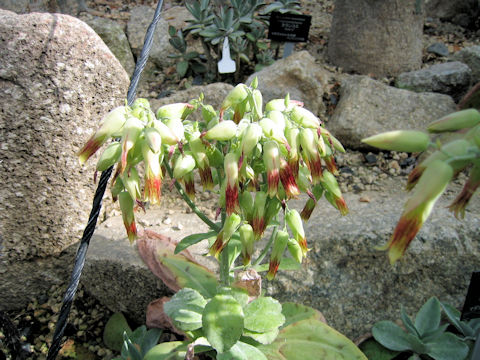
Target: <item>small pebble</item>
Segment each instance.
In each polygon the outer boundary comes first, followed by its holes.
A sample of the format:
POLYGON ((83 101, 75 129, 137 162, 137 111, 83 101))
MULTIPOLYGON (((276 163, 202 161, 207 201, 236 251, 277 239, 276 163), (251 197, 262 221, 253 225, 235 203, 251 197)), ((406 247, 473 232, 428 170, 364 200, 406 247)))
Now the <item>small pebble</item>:
POLYGON ((164 223, 162 224, 169 225, 172 223, 172 222, 171 218, 167 217, 168 218, 164 218, 162 222, 164 223))
POLYGON ((369 203, 371 201, 369 197, 367 196, 361 196, 359 199, 360 202, 364 202, 369 203))

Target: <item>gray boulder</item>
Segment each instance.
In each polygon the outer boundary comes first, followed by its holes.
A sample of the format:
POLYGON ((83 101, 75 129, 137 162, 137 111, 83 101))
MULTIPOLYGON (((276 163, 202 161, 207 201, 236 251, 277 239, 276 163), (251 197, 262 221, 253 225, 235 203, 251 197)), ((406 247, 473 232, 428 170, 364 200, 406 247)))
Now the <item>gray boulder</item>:
POLYGON ((42 294, 61 276, 66 276, 56 258, 65 249, 80 239, 90 212, 95 185, 92 180, 95 166, 94 160, 84 167, 79 166, 76 153, 92 133, 102 116, 110 109, 123 103, 128 85, 128 76, 116 58, 92 29, 78 19, 66 15, 38 13, 20 15, 0 9, 0 114, 0 128, 1 150, 0 157, 0 228, 2 247, 0 255, 0 309, 20 307, 32 297, 42 294))
POLYGON ((475 21, 476 13, 478 17, 479 5, 477 0, 458 0, 454 1, 448 0, 426 0, 425 2, 426 12, 427 16, 444 20, 451 21, 456 24, 463 26, 468 26, 475 21))
POLYGON ((21 14, 31 12, 40 12, 61 13, 76 16, 83 12, 87 11, 87 7, 84 0, 10 0, 0 0, 0 9, 12 11, 21 14))
POLYGON ((457 52, 453 55, 453 59, 459 61, 463 62, 469 66, 472 72, 472 83, 476 83, 480 82, 480 44, 475 46, 467 47, 457 52))
MULTIPOLYGON (((146 32, 153 18, 155 11, 152 7, 142 6, 134 6, 131 10, 130 18, 127 24, 127 34, 131 49, 136 57, 139 57, 142 49, 146 32)), ((149 59, 160 69, 164 68, 172 64, 172 60, 168 58, 169 53, 173 53, 173 49, 169 43, 168 27, 168 23, 163 16, 159 20, 153 39, 153 43, 149 55, 149 59)))
POLYGON ((89 17, 84 20, 101 38, 117 58, 129 75, 132 75, 135 67, 135 63, 131 49, 130 50, 130 45, 122 27, 118 22, 108 19, 94 16, 96 17, 89 17))
POLYGON ((465 94, 469 87, 471 82, 471 75, 472 71, 469 66, 459 61, 455 61, 433 65, 427 68, 415 71, 403 73, 398 76, 396 80, 395 85, 400 88, 410 90, 417 92, 435 92, 450 95, 457 101, 465 94))
POLYGON ((365 144, 361 143, 361 139, 382 132, 398 129, 424 129, 428 123, 449 113, 454 112, 456 108, 453 99, 447 95, 432 93, 417 93, 388 86, 365 76, 348 76, 343 79, 340 91, 340 100, 333 115, 327 124, 328 129, 346 146, 355 149, 369 149, 365 144))
POLYGON ((291 99, 299 100, 305 102, 305 107, 317 114, 323 113, 325 109, 322 99, 324 93, 327 85, 333 75, 321 66, 315 63, 315 59, 306 51, 301 51, 295 53, 284 59, 278 60, 273 64, 250 76, 245 84, 250 84, 254 77, 258 77, 258 89, 262 92, 263 98, 265 103, 272 99, 285 97, 288 92, 291 99))
MULTIPOLYGON (((464 220, 459 222, 445 208, 460 187, 456 185, 442 198, 435 208, 432 215, 411 245, 404 258, 394 266, 389 265, 386 253, 375 250, 375 246, 383 245, 392 233, 408 194, 403 190, 405 178, 389 178, 378 183, 383 191, 369 191, 358 194, 350 193, 344 194, 351 213, 342 218, 324 199, 316 208, 305 228, 308 245, 311 250, 299 271, 279 271, 275 281, 263 283, 267 293, 283 302, 292 301, 305 304, 321 310, 330 325, 352 338, 366 333, 377 320, 399 318, 400 304, 404 305, 409 313, 414 313, 431 295, 458 307, 462 305, 471 274, 476 268, 480 259, 480 236, 478 232, 480 221, 477 215, 480 210, 479 198, 474 198, 464 220)), ((154 299, 172 293, 151 274, 139 258, 136 248, 128 244, 121 218, 117 216, 109 219, 98 227, 92 239, 82 281, 87 290, 114 311, 122 310, 143 323, 146 305, 154 299)), ((206 226, 193 214, 175 213, 168 215, 169 220, 167 225, 165 209, 156 209, 140 215, 138 221, 149 229, 178 240, 189 234, 206 231, 206 226)), ((199 256, 207 252, 205 241, 191 248, 192 254, 205 265, 213 269, 215 264, 211 257, 199 256)), ((303 198, 293 202, 291 206, 300 210, 307 199, 303 198)))

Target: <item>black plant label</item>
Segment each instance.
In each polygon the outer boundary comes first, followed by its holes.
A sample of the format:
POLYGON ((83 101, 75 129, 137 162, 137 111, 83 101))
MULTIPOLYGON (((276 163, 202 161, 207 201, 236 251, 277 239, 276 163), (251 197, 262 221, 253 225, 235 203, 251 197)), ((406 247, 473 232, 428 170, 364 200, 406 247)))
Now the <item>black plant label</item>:
POLYGON ((480 271, 476 271, 478 272, 473 272, 467 293, 461 316, 461 320, 469 320, 475 318, 480 318, 480 271))
POLYGON ((270 17, 270 21, 268 34, 268 38, 275 41, 286 42, 305 42, 308 40, 308 36, 311 23, 311 16, 307 15, 285 14, 278 12, 273 12, 270 17))

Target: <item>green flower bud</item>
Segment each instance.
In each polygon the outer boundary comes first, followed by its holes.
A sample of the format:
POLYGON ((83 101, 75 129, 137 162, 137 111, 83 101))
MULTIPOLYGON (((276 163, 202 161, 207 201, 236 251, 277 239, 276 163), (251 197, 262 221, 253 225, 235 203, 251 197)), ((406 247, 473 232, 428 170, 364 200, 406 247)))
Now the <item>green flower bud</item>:
POLYGON ((171 145, 176 145, 180 140, 170 128, 159 120, 155 120, 153 123, 154 128, 158 131, 161 137, 161 139, 164 144, 171 145))
POLYGON ((248 98, 248 89, 246 85, 241 83, 234 87, 226 97, 222 103, 221 107, 221 111, 223 114, 223 111, 230 107, 235 107, 248 98))
POLYGON ((301 248, 304 256, 306 256, 308 249, 305 234, 301 217, 297 210, 293 209, 286 212, 285 219, 294 236, 295 240, 297 241, 301 248))
POLYGON ((245 191, 243 192, 242 192, 239 198, 239 203, 243 213, 245 219, 249 222, 251 222, 253 218, 254 208, 254 201, 253 197, 249 191, 245 191))
POLYGON ((97 163, 96 170, 101 171, 105 171, 120 160, 122 149, 122 145, 118 142, 114 142, 109 144, 100 157, 97 163))
POLYGON ((314 115, 313 113, 306 109, 301 107, 295 106, 292 110, 290 114, 291 119, 298 124, 304 127, 309 128, 313 128, 315 129, 319 127, 321 123, 320 122, 319 118, 314 115))
POLYGON ((205 133, 205 138, 209 140, 228 141, 236 135, 237 130, 237 126, 234 121, 230 120, 226 120, 221 122, 220 122, 205 133))
POLYGON ((244 156, 247 157, 253 150, 256 147, 262 136, 262 128, 256 123, 252 123, 248 125, 248 127, 243 135, 241 148, 244 156))
POLYGON ((320 155, 318 151, 317 144, 317 139, 316 134, 310 128, 305 128, 301 130, 299 135, 300 139, 300 143, 303 151, 302 155, 304 160, 308 167, 312 176, 313 183, 316 184, 320 179, 322 175, 322 165, 320 155))
POLYGON ((321 134, 321 135, 328 144, 331 144, 335 150, 342 152, 340 153, 345 153, 346 151, 340 141, 333 136, 326 128, 320 126, 319 130, 321 134))
POLYGON ((399 130, 382 133, 360 140, 364 143, 381 149, 393 151, 416 152, 421 152, 426 150, 430 142, 429 135, 421 131, 409 130, 399 130))
POLYGON ((455 112, 444 117, 429 124, 427 128, 428 131, 434 133, 449 131, 456 131, 461 129, 474 127, 480 123, 480 114, 478 110, 473 108, 455 112))
POLYGON ((181 119, 177 118, 173 119, 167 119, 165 120, 165 124, 172 132, 175 136, 180 141, 184 139, 184 126, 181 119))
POLYGON ((253 103, 252 107, 254 111, 255 115, 255 118, 258 119, 262 118, 263 114, 262 110, 263 104, 263 98, 261 93, 259 89, 254 89, 252 92, 252 99, 253 103))
POLYGON ((192 155, 187 154, 185 153, 184 155, 180 155, 177 159, 174 166, 173 175, 175 179, 179 180, 183 178, 186 174, 192 171, 195 167, 195 161, 192 155))
POLYGON ((325 196, 329 199, 333 199, 335 207, 339 210, 342 215, 346 215, 349 211, 341 192, 340 188, 336 179, 335 176, 327 170, 323 172, 323 176, 321 180, 321 185, 326 191, 325 196))
POLYGON ((267 174, 268 194, 271 197, 276 196, 278 189, 278 185, 280 178, 280 154, 278 146, 275 141, 269 141, 264 144, 263 151, 263 159, 265 166, 267 174))
POLYGON ((298 262, 298 263, 302 263, 303 257, 303 253, 301 248, 297 241, 293 239, 289 238, 287 244, 288 250, 292 256, 294 260, 298 262))
POLYGON ((157 119, 179 119, 184 120, 189 114, 193 112, 194 108, 191 104, 185 103, 172 103, 174 104, 169 104, 161 106, 157 111, 156 115, 157 119))
POLYGON ((158 130, 154 129, 156 128, 148 127, 150 128, 145 128, 144 133, 144 134, 147 146, 148 145, 152 152, 157 153, 161 150, 162 140, 161 136, 158 130))

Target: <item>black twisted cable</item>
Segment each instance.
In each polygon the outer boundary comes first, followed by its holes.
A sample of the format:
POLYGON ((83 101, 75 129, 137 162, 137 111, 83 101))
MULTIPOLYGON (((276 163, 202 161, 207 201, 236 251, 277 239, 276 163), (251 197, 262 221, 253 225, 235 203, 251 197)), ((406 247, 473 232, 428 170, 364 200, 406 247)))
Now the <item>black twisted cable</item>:
MULTIPOLYGON (((47 356, 47 360, 55 360, 62 344, 62 340, 70 311, 84 265, 87 251, 90 240, 94 232, 97 221, 101 208, 103 196, 113 169, 113 166, 102 173, 94 198, 90 215, 76 254, 75 261, 71 276, 69 285, 65 293, 53 337, 52 343, 47 356)), ((153 43, 153 36, 160 16, 163 0, 159 0, 153 19, 147 30, 141 54, 136 64, 131 80, 127 94, 127 101, 128 105, 132 104, 136 95, 136 89, 142 72, 148 59, 148 55, 153 43)))

